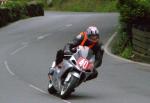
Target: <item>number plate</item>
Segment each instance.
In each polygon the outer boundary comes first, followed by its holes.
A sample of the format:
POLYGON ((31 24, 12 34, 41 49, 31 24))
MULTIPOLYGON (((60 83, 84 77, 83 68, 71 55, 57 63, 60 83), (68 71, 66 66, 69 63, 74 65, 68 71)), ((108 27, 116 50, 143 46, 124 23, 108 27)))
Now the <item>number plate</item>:
POLYGON ((83 69, 87 69, 89 64, 89 62, 86 58, 80 57, 77 62, 79 66, 83 68, 83 69))

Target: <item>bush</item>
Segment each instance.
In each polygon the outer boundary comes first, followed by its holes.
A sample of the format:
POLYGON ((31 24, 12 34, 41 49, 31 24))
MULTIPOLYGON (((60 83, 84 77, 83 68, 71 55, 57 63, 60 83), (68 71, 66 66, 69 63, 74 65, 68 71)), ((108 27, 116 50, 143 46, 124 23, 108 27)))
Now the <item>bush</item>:
POLYGON ((122 29, 120 28, 117 35, 114 40, 112 47, 112 51, 111 49, 112 53, 117 54, 119 54, 120 55, 124 50, 128 42, 127 33, 126 32, 122 32, 122 29))
POLYGON ((132 59, 133 51, 133 46, 132 48, 131 44, 128 44, 126 48, 124 50, 120 55, 125 58, 128 59, 132 59))
POLYGON ((132 43, 129 41, 127 33, 122 31, 122 29, 120 28, 117 35, 116 36, 113 41, 111 51, 112 53, 123 57, 128 59, 132 59, 132 55, 133 55, 132 51, 133 51, 132 43))
POLYGON ((117 0, 53 0, 52 4, 53 3, 52 9, 57 10, 70 11, 81 12, 79 11, 85 12, 83 11, 88 12, 112 12, 117 11, 116 6, 117 0))
POLYGON ((26 8, 28 12, 28 14, 27 15, 31 17, 38 16, 43 16, 44 15, 43 4, 39 2, 31 2, 27 3, 27 4, 26 8))
POLYGON ((0 6, 0 27, 5 25, 9 23, 10 22, 16 21, 20 19, 25 18, 28 16, 32 17, 35 16, 43 16, 44 14, 43 5, 40 1, 36 2, 30 2, 29 4, 26 2, 27 0, 26 1, 22 0, 18 0, 14 1, 8 0, 8 2, 7 3, 0 6))
POLYGON ((134 26, 137 26, 142 25, 142 28, 145 28, 145 25, 149 25, 150 23, 150 0, 118 0, 118 4, 117 6, 119 10, 120 14, 120 22, 126 25, 123 25, 124 29, 123 27, 123 32, 126 32, 128 34, 128 38, 131 38, 130 41, 132 41, 132 27, 134 23, 134 26))
POLYGON ((140 23, 148 23, 145 21, 150 19, 150 0, 119 0, 118 3, 118 8, 120 12, 121 15, 120 20, 120 21, 124 22, 137 23, 137 22, 140 23))
POLYGON ((12 1, 9 0, 6 4, 2 5, 1 8, 4 8, 9 9, 9 19, 10 17, 9 22, 10 22, 18 20, 25 16, 27 14, 26 7, 26 3, 25 2, 15 1, 16 2, 12 1))
POLYGON ((10 20, 10 10, 8 9, 3 8, 1 9, 0 10, 0 27, 7 24, 10 20))

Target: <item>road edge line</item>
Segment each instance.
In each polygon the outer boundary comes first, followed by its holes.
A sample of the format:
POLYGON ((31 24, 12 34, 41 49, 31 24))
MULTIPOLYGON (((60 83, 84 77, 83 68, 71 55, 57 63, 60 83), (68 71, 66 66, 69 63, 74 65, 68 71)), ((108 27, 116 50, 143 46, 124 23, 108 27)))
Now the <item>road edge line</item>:
POLYGON ((47 94, 49 94, 45 91, 44 91, 41 89, 31 84, 29 84, 29 88, 30 87, 42 93, 47 94))
MULTIPOLYGON (((45 91, 31 84, 29 84, 29 88, 30 87, 36 90, 37 91, 38 91, 47 95, 49 94, 45 91)), ((66 103, 72 103, 66 100, 61 100, 66 103)))
POLYGON ((8 65, 8 63, 9 62, 5 61, 4 62, 5 67, 9 73, 13 76, 16 74, 12 72, 8 65))

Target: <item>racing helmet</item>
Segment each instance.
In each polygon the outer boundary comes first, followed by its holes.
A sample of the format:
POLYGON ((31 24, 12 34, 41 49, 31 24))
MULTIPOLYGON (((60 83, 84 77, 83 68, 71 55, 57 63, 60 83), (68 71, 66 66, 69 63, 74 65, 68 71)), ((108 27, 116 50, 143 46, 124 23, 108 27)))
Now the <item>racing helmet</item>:
POLYGON ((86 31, 88 38, 88 40, 95 42, 97 42, 99 39, 99 31, 97 27, 95 26, 89 26, 86 31))

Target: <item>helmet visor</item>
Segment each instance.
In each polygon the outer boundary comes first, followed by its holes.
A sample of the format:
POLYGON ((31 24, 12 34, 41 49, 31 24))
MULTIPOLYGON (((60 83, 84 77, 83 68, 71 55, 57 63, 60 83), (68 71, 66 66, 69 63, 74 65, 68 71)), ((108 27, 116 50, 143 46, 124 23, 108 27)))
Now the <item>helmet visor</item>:
POLYGON ((89 38, 91 41, 98 41, 99 39, 99 35, 90 35, 89 38))

